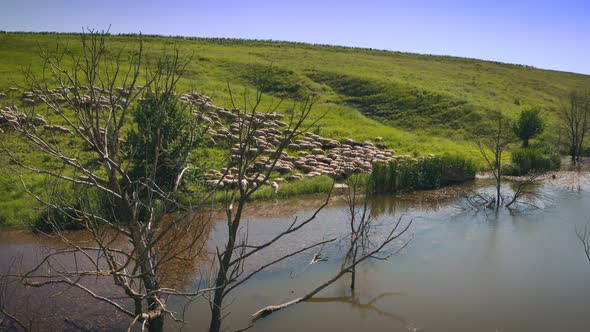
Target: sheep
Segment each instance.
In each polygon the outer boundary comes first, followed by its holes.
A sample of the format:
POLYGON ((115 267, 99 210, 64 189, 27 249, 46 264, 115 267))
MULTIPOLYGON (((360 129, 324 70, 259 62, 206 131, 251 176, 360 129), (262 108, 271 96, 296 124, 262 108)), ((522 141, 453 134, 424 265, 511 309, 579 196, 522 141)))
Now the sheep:
POLYGON ((242 189, 246 189, 247 188, 249 184, 247 180, 246 179, 242 179, 240 182, 241 186, 242 189))
POLYGON ((271 184, 271 188, 273 189, 275 194, 277 194, 279 187, 278 183, 274 181, 271 184))

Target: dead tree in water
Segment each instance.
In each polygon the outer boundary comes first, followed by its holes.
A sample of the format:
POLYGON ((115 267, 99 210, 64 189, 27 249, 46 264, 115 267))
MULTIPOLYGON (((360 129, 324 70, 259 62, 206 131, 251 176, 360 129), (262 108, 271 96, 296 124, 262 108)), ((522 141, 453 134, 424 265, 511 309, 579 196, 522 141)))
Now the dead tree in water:
POLYGON ((15 150, 2 142, 4 151, 19 171, 48 177, 48 192, 38 192, 31 188, 21 175, 20 188, 48 208, 47 225, 62 245, 43 257, 38 265, 11 275, 30 288, 56 284, 75 289, 129 317, 131 330, 136 324, 151 331, 163 331, 165 316, 181 321, 168 307, 167 298, 174 296, 195 297, 201 295, 199 291, 187 293, 163 283, 167 263, 192 261, 199 253, 207 230, 206 225, 183 215, 164 217, 170 212, 187 208, 177 202, 175 193, 188 165, 188 157, 198 140, 198 134, 189 110, 177 102, 174 90, 189 60, 179 56, 178 52, 149 61, 145 54, 140 37, 138 49, 128 51, 108 49, 108 33, 89 30, 81 35, 81 49, 71 49, 59 42, 55 54, 42 51, 43 71, 40 76, 29 72, 26 77, 30 89, 47 109, 51 119, 73 133, 67 136, 37 129, 27 121, 14 125, 15 135, 34 151, 46 157, 53 165, 30 164, 15 150), (126 301, 113 300, 92 287, 86 280, 109 279, 126 297, 126 301), (91 236, 89 241, 81 243, 71 240, 59 220, 67 220, 70 224, 88 231, 91 236), (66 199, 61 194, 74 192, 73 197, 66 199), (72 258, 76 264, 62 264, 72 258), (166 126, 175 127, 174 131, 165 131, 166 126), (63 143, 74 143, 74 150, 63 143), (57 88, 51 88, 49 84, 57 84, 57 88), (86 155, 82 160, 80 150, 86 155))
MULTIPOLYGON (((522 208, 538 208, 540 207, 533 202, 529 198, 538 196, 527 191, 541 176, 543 174, 539 172, 532 172, 525 177, 517 179, 512 191, 514 192, 510 195, 500 194, 500 200, 503 204, 502 206, 512 211, 516 211, 522 208)), ((479 211, 482 209, 488 209, 493 208, 497 210, 496 205, 497 199, 496 197, 497 193, 492 195, 476 190, 469 190, 463 193, 464 205, 459 205, 458 208, 462 210, 472 210, 479 211)))
POLYGON ((387 246, 396 240, 408 230, 412 222, 410 221, 404 225, 402 225, 402 217, 399 217, 384 239, 378 244, 373 246, 355 260, 354 261, 350 259, 346 260, 339 272, 335 274, 312 290, 304 295, 282 304, 268 306, 256 312, 252 316, 255 320, 266 316, 272 313, 288 307, 308 300, 315 296, 318 293, 335 282, 348 273, 351 273, 356 266, 365 261, 371 259, 385 260, 404 249, 410 241, 407 242, 394 252, 381 256, 380 253, 386 250, 387 246))
POLYGON ((350 290, 354 292, 356 279, 356 263, 359 254, 364 254, 369 249, 371 244, 370 237, 372 230, 372 223, 373 219, 368 204, 369 187, 367 181, 363 181, 363 177, 359 176, 354 176, 348 180, 349 190, 347 196, 347 203, 349 218, 349 248, 344 257, 341 267, 343 271, 349 264, 353 267, 349 269, 351 276, 350 290), (358 192, 362 187, 366 187, 364 197, 358 192))
POLYGON ((494 113, 494 121, 495 123, 491 130, 481 130, 485 132, 475 138, 475 142, 480 153, 484 159, 488 167, 494 178, 495 182, 496 195, 494 200, 489 202, 488 206, 486 207, 498 209, 502 204, 501 188, 502 178, 502 155, 508 145, 514 141, 514 136, 510 126, 510 121, 499 112, 494 113))
POLYGON ((340 267, 340 271, 304 295, 282 304, 276 305, 268 306, 254 313, 252 316, 255 320, 292 305, 312 299, 314 296, 327 287, 349 273, 351 274, 351 279, 350 288, 354 295, 354 290, 356 286, 356 267, 363 262, 371 259, 386 260, 406 247, 409 243, 410 239, 393 252, 385 253, 389 245, 406 233, 412 224, 411 220, 404 225, 402 222, 403 216, 399 217, 387 233, 384 239, 379 240, 370 238, 374 232, 373 218, 368 203, 369 184, 360 176, 355 176, 348 180, 350 190, 347 197, 349 220, 349 245, 340 267), (358 191, 365 187, 365 196, 361 195, 358 191))

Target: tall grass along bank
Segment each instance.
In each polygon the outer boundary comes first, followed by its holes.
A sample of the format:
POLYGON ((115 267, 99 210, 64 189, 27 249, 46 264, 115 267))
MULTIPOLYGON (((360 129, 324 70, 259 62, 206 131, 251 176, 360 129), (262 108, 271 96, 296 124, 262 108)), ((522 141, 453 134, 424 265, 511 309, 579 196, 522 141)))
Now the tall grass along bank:
POLYGON ((459 155, 449 155, 437 156, 429 155, 431 156, 416 158, 400 158, 392 160, 387 163, 376 164, 373 169, 370 179, 371 188, 373 193, 397 193, 406 191, 432 189, 438 188, 452 184, 459 183, 474 179, 477 169, 475 163, 471 160, 459 155))

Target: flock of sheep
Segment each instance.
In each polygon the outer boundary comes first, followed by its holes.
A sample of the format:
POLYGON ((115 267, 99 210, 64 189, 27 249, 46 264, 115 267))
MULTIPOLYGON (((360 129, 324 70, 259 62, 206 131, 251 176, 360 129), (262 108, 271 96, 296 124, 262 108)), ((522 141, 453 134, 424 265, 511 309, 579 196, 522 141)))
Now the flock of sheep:
MULTIPOLYGON (((210 170, 206 175, 209 187, 227 188, 239 185, 251 185, 267 180, 261 175, 256 178, 256 175, 272 167, 273 160, 272 156, 289 131, 283 115, 278 113, 251 113, 245 114, 215 106, 209 97, 193 93, 180 95, 178 99, 198 108, 192 112, 206 128, 206 135, 210 145, 224 144, 230 146, 232 160, 240 157, 240 141, 239 136, 243 126, 249 122, 257 124, 257 130, 253 132, 253 140, 249 146, 252 151, 245 151, 258 157, 249 170, 251 175, 244 179, 245 183, 238 184, 237 169, 210 170)), ((406 156, 397 156, 383 144, 383 139, 379 137, 374 138, 375 144, 368 140, 361 142, 348 138, 341 142, 309 132, 298 132, 295 138, 282 153, 273 168, 281 175, 271 180, 274 189, 278 190, 278 183, 323 175, 339 180, 346 178, 353 174, 370 172, 375 162, 383 162, 406 156)), ((20 111, 17 106, 11 105, 0 108, 0 129, 28 124, 35 126, 43 126, 44 129, 64 134, 72 134, 71 130, 62 126, 49 124, 40 114, 32 116, 20 111)), ((38 104, 41 100, 36 92, 26 91, 20 94, 22 106, 38 104)), ((58 101, 65 101, 61 89, 56 89, 49 92, 58 101)), ((21 93, 18 88, 11 88, 7 93, 12 94, 21 93)), ((82 95, 81 103, 90 98, 82 95)), ((5 93, 0 93, 0 98, 8 97, 5 93)), ((98 100, 108 106, 108 100, 98 100)), ((88 90, 85 86, 79 90, 88 90)))
MULTIPOLYGON (((72 132, 70 129, 57 125, 48 124, 44 117, 40 114, 30 115, 19 110, 18 106, 14 105, 4 105, 0 110, 0 133, 9 128, 20 127, 25 125, 42 126, 46 130, 60 133, 71 134, 72 132)), ((30 91, 26 91, 21 94, 21 104, 26 107, 38 104, 41 100, 35 92, 30 91)), ((20 89, 13 87, 8 90, 8 94, 15 94, 20 93, 20 89)), ((7 93, 0 93, 0 99, 3 99, 7 97, 7 93)))
POLYGON ((370 172, 375 162, 385 162, 398 157, 392 150, 387 149, 380 137, 375 138, 376 145, 368 140, 361 142, 348 138, 341 142, 309 132, 299 132, 296 139, 288 145, 274 165, 272 156, 285 137, 289 133, 288 124, 282 121, 284 116, 278 113, 250 113, 246 114, 228 110, 215 106, 208 97, 196 94, 183 94, 179 99, 199 107, 194 113, 207 128, 207 134, 212 144, 224 143, 231 145, 231 158, 235 160, 240 158, 241 151, 239 134, 249 122, 256 122, 257 128, 253 133, 253 142, 247 146, 253 151, 244 151, 258 157, 250 168, 250 175, 238 183, 238 168, 211 170, 207 173, 208 186, 220 188, 234 188, 239 185, 250 186, 266 180, 263 174, 272 167, 281 176, 271 179, 274 189, 278 190, 278 183, 325 175, 337 180, 346 178, 353 174, 370 172))

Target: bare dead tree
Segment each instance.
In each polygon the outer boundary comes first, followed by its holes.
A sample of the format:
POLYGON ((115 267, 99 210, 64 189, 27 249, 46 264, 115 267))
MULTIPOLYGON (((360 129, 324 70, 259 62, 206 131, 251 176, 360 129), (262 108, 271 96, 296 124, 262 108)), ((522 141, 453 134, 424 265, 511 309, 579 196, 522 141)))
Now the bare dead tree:
POLYGON ((310 300, 318 293, 350 272, 351 278, 350 288, 352 292, 351 300, 354 296, 354 292, 356 281, 356 267, 365 260, 373 259, 386 260, 393 255, 398 253, 408 245, 411 239, 402 244, 398 249, 392 252, 385 253, 388 246, 407 232, 412 223, 412 219, 404 225, 402 224, 403 216, 400 216, 386 236, 380 241, 376 242, 371 236, 374 231, 373 219, 371 213, 368 203, 368 194, 370 190, 366 181, 360 176, 349 178, 349 192, 347 197, 350 232, 347 234, 349 242, 348 248, 341 264, 340 271, 304 295, 287 302, 277 305, 268 306, 259 310, 252 315, 253 319, 256 320, 266 316, 274 312, 298 303, 310 300), (365 188, 365 195, 361 195, 359 191, 365 188))
POLYGON ((327 205, 330 198, 330 193, 323 204, 309 217, 303 220, 295 218, 291 224, 266 242, 255 244, 249 243, 247 231, 241 232, 241 224, 244 210, 251 195, 267 183, 272 171, 276 169, 278 163, 285 163, 288 156, 284 151, 293 139, 318 121, 321 117, 314 120, 309 119, 312 109, 318 98, 309 97, 297 106, 287 109, 287 122, 279 140, 273 144, 263 144, 258 138, 262 129, 283 116, 276 112, 282 106, 282 101, 272 102, 266 107, 262 107, 262 92, 257 90, 253 98, 245 90, 242 104, 239 108, 230 87, 229 89, 232 102, 237 134, 234 138, 235 144, 230 164, 233 168, 232 183, 224 188, 224 200, 227 228, 227 241, 223 248, 217 248, 215 264, 209 288, 214 289, 210 298, 211 319, 209 331, 220 332, 223 316, 222 310, 224 301, 229 293, 261 271, 288 258, 313 248, 320 247, 337 239, 326 239, 295 250, 249 271, 244 268, 249 257, 268 249, 286 237, 297 232, 314 220, 322 209, 327 205))
POLYGON ((510 128, 510 121, 499 112, 497 112, 493 115, 494 119, 494 127, 489 130, 485 131, 480 135, 475 138, 475 142, 479 151, 486 163, 495 180, 496 194, 495 199, 489 203, 487 207, 498 209, 502 204, 501 188, 502 178, 501 170, 502 168, 502 155, 508 145, 514 141, 514 136, 512 131, 510 128))
POLYGON ((177 202, 175 193, 187 166, 188 156, 199 138, 193 122, 177 124, 186 128, 175 137, 171 137, 160 128, 174 114, 190 114, 189 110, 177 103, 174 90, 190 59, 181 57, 177 51, 150 61, 146 56, 140 36, 138 49, 114 50, 108 47, 108 33, 89 30, 81 35, 80 49, 73 49, 59 42, 54 53, 40 50, 44 66, 41 74, 27 72, 26 79, 34 98, 47 108, 51 127, 60 126, 60 132, 40 129, 33 124, 35 113, 29 113, 23 121, 13 123, 15 135, 35 151, 45 156, 60 167, 28 164, 8 145, 2 143, 4 151, 19 171, 45 176, 49 179, 47 192, 37 193, 20 177, 21 189, 53 212, 55 217, 66 218, 91 234, 91 241, 81 243, 71 240, 56 218, 47 217, 52 233, 63 245, 43 257, 37 266, 10 275, 29 287, 57 285, 75 289, 129 317, 130 331, 136 324, 151 331, 162 331, 165 316, 182 321, 167 305, 169 296, 180 296, 193 299, 207 290, 187 292, 162 284, 166 264, 176 261, 192 261, 200 252, 207 234, 207 225, 184 214, 170 215, 170 212, 190 208, 177 202), (98 279, 107 278, 126 296, 127 302, 114 300, 94 289, 86 282, 89 278, 98 279), (145 109, 153 123, 148 126, 153 131, 141 133, 147 128, 133 128, 132 113, 145 109), (181 144, 172 167, 164 167, 173 147, 181 144), (62 192, 71 190, 74 194, 71 199, 62 198, 62 192), (68 149, 65 143, 80 144, 79 149, 68 149), (89 156, 81 158, 79 150, 86 151, 89 156), (76 264, 65 264, 69 260, 76 264))
MULTIPOLYGON (((528 208, 538 209, 539 207, 534 200, 539 198, 537 194, 531 193, 528 189, 544 174, 540 172, 532 172, 525 176, 512 179, 511 185, 513 184, 511 195, 500 194, 500 199, 504 207, 514 212, 528 208)), ((496 208, 497 196, 497 192, 492 195, 484 191, 472 189, 464 192, 461 195, 463 199, 462 203, 458 204, 457 208, 464 211, 473 211, 477 212, 483 209, 488 209, 492 207, 496 208)))
POLYGON ((583 149, 584 140, 588 131, 589 125, 590 101, 590 96, 588 93, 584 93, 577 91, 572 91, 569 95, 569 102, 567 106, 563 106, 560 113, 560 121, 567 138, 567 146, 570 153, 572 164, 575 165, 580 159, 583 149))
POLYGON ((347 196, 347 203, 349 218, 349 248, 342 262, 341 269, 345 269, 349 265, 353 266, 350 270, 351 276, 350 290, 354 293, 356 277, 356 264, 359 254, 364 254, 371 246, 371 242, 370 235, 373 229, 372 224, 373 219, 368 205, 369 187, 367 182, 360 176, 353 176, 348 180, 349 186, 349 190, 347 196), (362 197, 359 191, 365 188, 365 193, 362 197))

